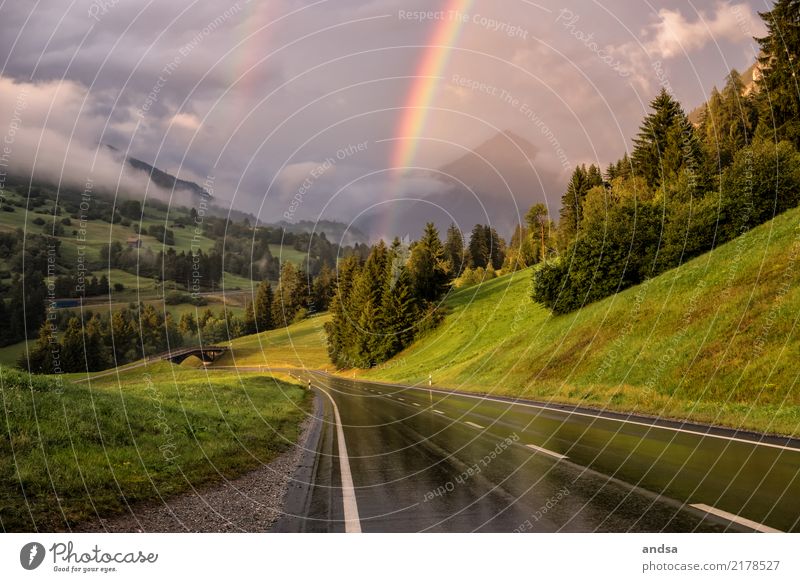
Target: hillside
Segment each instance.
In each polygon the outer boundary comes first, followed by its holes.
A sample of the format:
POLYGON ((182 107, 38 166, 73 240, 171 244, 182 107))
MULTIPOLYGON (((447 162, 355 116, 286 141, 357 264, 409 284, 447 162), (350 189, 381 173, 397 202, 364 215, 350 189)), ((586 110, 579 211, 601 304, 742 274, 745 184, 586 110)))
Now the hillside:
POLYGON ((0 441, 0 473, 7 477, 0 482, 0 530, 5 531, 63 531, 100 516, 126 513, 129 503, 144 502, 163 503, 164 498, 207 484, 233 478, 266 464, 290 447, 298 438, 299 426, 311 404, 308 394, 297 385, 259 375, 222 372, 209 376, 205 371, 159 362, 144 368, 131 369, 92 380, 91 385, 71 383, 75 376, 65 376, 61 394, 53 377, 37 376, 31 384, 27 377, 7 368, 0 369, 6 408, 13 408, 16 414, 0 416, 0 431, 9 437, 0 441))
POLYGON ((797 259, 800 254, 800 209, 794 209, 722 246, 652 280, 567 315, 556 316, 529 300, 531 270, 509 274, 487 283, 455 292, 445 301, 451 310, 442 325, 380 368, 361 375, 377 380, 423 383, 431 372, 435 385, 463 390, 575 404, 685 419, 773 433, 800 436, 800 392, 797 385, 800 336, 796 326, 800 305, 797 259))

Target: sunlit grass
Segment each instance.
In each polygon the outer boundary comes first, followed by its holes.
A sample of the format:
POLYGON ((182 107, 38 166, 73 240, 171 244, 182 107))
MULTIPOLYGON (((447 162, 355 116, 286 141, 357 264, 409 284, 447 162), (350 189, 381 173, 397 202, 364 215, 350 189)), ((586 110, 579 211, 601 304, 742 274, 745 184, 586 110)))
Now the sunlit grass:
POLYGON ((262 375, 212 372, 160 363, 107 376, 90 383, 72 384, 68 375, 61 394, 50 377, 42 377, 32 392, 23 377, 6 369, 2 372, 0 430, 0 526, 6 531, 63 530, 99 514, 105 516, 125 511, 126 503, 159 500, 202 484, 236 476, 270 461, 297 441, 299 426, 310 404, 310 395, 299 386, 262 375))
POLYGON ((800 308, 799 230, 800 209, 796 209, 697 259, 641 285, 567 315, 555 317, 529 300, 530 269, 453 293, 445 302, 452 310, 441 326, 379 369, 364 373, 369 378, 408 382, 426 382, 430 372, 436 384, 464 390, 558 401, 694 420, 770 432, 800 435, 800 389, 796 384, 800 367, 800 334, 795 326, 800 308))
POLYGON ((326 337, 323 326, 330 317, 326 314, 307 319, 297 324, 233 340, 231 351, 215 362, 215 366, 255 366, 324 369, 331 366, 327 356, 326 337))

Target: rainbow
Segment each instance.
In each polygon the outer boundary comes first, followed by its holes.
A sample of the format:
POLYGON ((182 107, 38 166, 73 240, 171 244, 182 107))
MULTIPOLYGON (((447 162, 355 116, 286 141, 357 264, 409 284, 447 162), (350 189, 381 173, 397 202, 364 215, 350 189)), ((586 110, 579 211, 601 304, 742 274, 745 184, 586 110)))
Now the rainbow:
POLYGON ((419 140, 426 123, 430 106, 436 95, 441 75, 447 64, 453 47, 463 27, 464 20, 454 16, 462 16, 467 13, 474 0, 448 0, 442 11, 444 16, 436 25, 428 43, 424 48, 423 55, 417 67, 410 91, 402 108, 401 117, 395 134, 396 144, 391 157, 392 165, 397 172, 411 165, 415 157, 419 140))

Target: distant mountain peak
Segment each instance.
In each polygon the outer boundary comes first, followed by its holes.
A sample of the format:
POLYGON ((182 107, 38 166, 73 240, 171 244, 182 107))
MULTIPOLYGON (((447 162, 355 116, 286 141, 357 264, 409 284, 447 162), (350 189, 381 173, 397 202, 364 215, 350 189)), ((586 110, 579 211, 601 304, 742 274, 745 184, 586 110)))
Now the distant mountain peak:
MULTIPOLYGON (((128 166, 138 171, 146 173, 151 181, 156 185, 168 191, 180 191, 187 192, 194 197, 209 200, 214 196, 204 188, 195 182, 179 178, 148 163, 129 155, 125 160, 128 166)), ((117 156, 121 157, 121 153, 119 149, 109 144, 103 144, 117 156)))

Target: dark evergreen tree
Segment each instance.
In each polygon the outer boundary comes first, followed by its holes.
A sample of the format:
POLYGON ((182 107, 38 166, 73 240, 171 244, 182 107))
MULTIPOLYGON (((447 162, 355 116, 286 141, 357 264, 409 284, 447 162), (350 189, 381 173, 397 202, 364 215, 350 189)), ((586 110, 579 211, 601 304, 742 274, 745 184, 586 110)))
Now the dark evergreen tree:
POLYGON ((275 328, 273 317, 273 305, 274 301, 272 289, 270 282, 264 278, 259 284, 257 289, 255 303, 251 306, 254 313, 254 332, 261 332, 275 328))
POLYGON ((84 329, 84 345, 86 365, 89 371, 98 371, 106 369, 111 365, 107 350, 105 348, 105 338, 108 333, 99 315, 95 314, 87 322, 84 329))
POLYGON ((800 62, 800 2, 796 0, 777 0, 770 11, 759 13, 767 28, 767 34, 763 37, 756 39, 760 45, 758 91, 759 134, 775 142, 785 139, 790 141, 796 148, 800 148, 800 87, 797 76, 800 62))
POLYGON ((84 345, 82 325, 80 319, 76 317, 72 317, 69 321, 61 342, 61 346, 60 357, 62 366, 65 372, 78 372, 87 370, 86 366, 84 345))
POLYGON ((476 224, 472 230, 468 247, 468 266, 473 269, 479 268, 484 268, 489 264, 490 258, 490 249, 491 241, 487 240, 486 231, 483 225, 476 224))
POLYGON ((699 132, 702 138, 710 173, 718 173, 730 165, 736 152, 750 143, 757 120, 755 109, 749 96, 745 95, 745 86, 740 75, 736 70, 732 70, 726 79, 726 84, 721 94, 715 87, 702 113, 699 132))
POLYGON ((390 279, 385 280, 388 288, 383 295, 383 302, 380 309, 381 315, 380 323, 381 329, 381 336, 375 351, 376 360, 380 362, 387 360, 411 343, 414 336, 414 327, 418 314, 412 281, 407 269, 401 268, 397 281, 393 285, 390 279))
POLYGON ((330 305, 331 320, 325 324, 329 358, 338 368, 348 368, 353 366, 352 348, 357 332, 355 321, 356 315, 351 308, 350 297, 360 270, 360 262, 358 256, 352 255, 343 260, 340 264, 338 272, 338 279, 333 298, 330 305))
POLYGON ((653 111, 646 116, 634 141, 634 148, 632 159, 635 173, 643 177, 648 185, 655 188, 676 177, 679 173, 686 171, 692 174, 699 185, 702 177, 700 173, 703 167, 701 147, 693 128, 681 106, 663 87, 660 92, 649 105, 653 111))
MULTIPOLYGON (((562 198, 562 203, 559 215, 558 234, 558 247, 561 252, 576 238, 582 216, 582 206, 587 192, 592 188, 603 184, 603 179, 598 167, 591 165, 588 170, 584 164, 575 168, 568 184, 567 189, 562 198)), ((610 170, 610 174, 616 174, 614 170, 610 170)))
POLYGON ((409 269, 415 288, 415 294, 421 301, 437 301, 447 289, 450 280, 444 254, 444 249, 440 240, 438 231, 433 223, 427 223, 422 237, 412 248, 409 263, 409 269))
POLYGON ((461 231, 454 223, 448 227, 445 245, 445 256, 450 272, 453 277, 459 277, 467 266, 464 244, 464 239, 461 231))
POLYGON ((243 333, 246 335, 252 334, 257 332, 257 328, 254 310, 252 302, 249 301, 246 303, 243 321, 243 333))
POLYGON ((54 327, 49 321, 45 321, 39 328, 37 339, 33 346, 28 353, 23 352, 17 362, 17 367, 32 373, 50 374, 64 371, 59 360, 54 360, 53 353, 60 354, 60 348, 54 334, 54 327))

